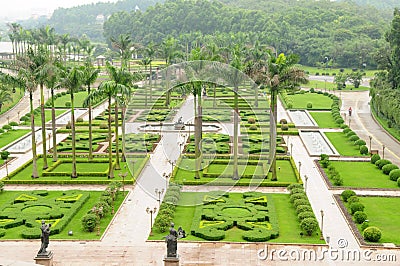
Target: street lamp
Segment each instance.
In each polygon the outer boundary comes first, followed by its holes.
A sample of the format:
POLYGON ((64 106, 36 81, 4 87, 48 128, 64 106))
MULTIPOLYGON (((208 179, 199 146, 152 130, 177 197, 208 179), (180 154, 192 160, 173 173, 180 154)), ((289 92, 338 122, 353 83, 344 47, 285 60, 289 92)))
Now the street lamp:
POLYGON ((171 174, 173 172, 174 168, 175 164, 176 166, 176 161, 174 160, 168 160, 168 163, 172 164, 171 165, 171 174))
MULTIPOLYGON (((124 187, 125 183, 125 179, 128 174, 128 172, 124 172, 126 173, 119 173, 119 177, 123 178, 122 179, 123 194, 126 194, 124 193, 125 191, 124 187)), ((125 167, 126 169, 126 164, 125 167)))
POLYGON ((384 159, 385 155, 385 145, 382 145, 383 150, 382 153, 382 159, 384 159))
POLYGON ((373 142, 371 142, 372 140, 372 136, 369 136, 369 149, 371 154, 371 148, 372 150, 371 146, 372 148, 371 144, 373 142))
POLYGON ((164 192, 164 188, 160 189, 162 190, 155 188, 155 194, 158 195, 158 199, 157 200, 159 204, 159 208, 160 207, 161 201, 161 196, 164 192))
POLYGON ((301 161, 298 162, 299 166, 299 175, 300 177, 301 169, 301 161))
POLYGON ((351 122, 351 118, 349 116, 349 127, 350 129, 351 122))
POLYGON ((168 187, 168 179, 170 176, 170 174, 163 173, 163 177, 165 178, 165 184, 166 188, 165 189, 169 188, 168 187))
POLYGON ((180 154, 184 153, 183 152, 182 148, 183 142, 179 142, 180 150, 180 154))
POLYGON ((293 150, 293 143, 291 143, 290 145, 291 147, 290 154, 293 158, 292 148, 293 150))
POLYGON ((324 219, 323 221, 324 215, 324 214, 323 210, 320 210, 321 216, 321 235, 320 240, 323 240, 324 239, 323 234, 323 223, 324 219))
POLYGON ((305 192, 307 192, 307 189, 308 177, 307 175, 304 176, 305 180, 305 186, 304 189, 305 187, 305 192))
POLYGON ((135 183, 135 174, 134 176, 135 173, 134 168, 135 164, 135 160, 132 159, 132 172, 133 186, 135 183))
POLYGON ((150 225, 151 223, 150 231, 150 235, 153 235, 152 231, 153 221, 153 214, 155 214, 157 210, 157 208, 155 207, 152 209, 151 210, 148 206, 146 209, 146 211, 149 215, 150 213, 150 225))

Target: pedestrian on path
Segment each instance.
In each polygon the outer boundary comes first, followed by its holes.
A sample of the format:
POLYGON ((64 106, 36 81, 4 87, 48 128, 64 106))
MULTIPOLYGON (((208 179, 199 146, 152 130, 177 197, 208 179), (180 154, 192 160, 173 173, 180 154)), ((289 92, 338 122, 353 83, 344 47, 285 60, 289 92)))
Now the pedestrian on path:
POLYGON ((350 106, 348 110, 349 116, 351 116, 352 112, 352 108, 350 106))

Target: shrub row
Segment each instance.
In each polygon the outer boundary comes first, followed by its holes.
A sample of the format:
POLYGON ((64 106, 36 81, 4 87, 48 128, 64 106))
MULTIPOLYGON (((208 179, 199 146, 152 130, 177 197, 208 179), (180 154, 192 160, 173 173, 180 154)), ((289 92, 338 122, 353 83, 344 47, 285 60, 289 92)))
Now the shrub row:
POLYGON ((390 160, 385 159, 381 159, 381 158, 378 153, 371 156, 371 163, 376 165, 378 169, 379 167, 385 175, 389 175, 389 179, 396 182, 400 188, 400 170, 398 166, 394 164, 392 164, 390 160))
POLYGON ((157 216, 154 222, 154 230, 155 230, 162 233, 166 232, 170 225, 173 220, 174 215, 176 207, 177 204, 180 198, 181 189, 180 185, 174 183, 170 183, 168 188, 166 192, 165 193, 163 201, 161 205, 160 206, 157 216))

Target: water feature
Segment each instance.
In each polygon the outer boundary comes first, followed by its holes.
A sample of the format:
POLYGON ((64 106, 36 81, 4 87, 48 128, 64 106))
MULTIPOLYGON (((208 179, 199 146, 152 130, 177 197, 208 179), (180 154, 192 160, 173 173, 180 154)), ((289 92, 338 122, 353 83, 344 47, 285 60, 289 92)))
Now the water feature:
MULTIPOLYGON (((71 112, 70 110, 59 116, 61 117, 56 118, 56 125, 66 125, 71 119, 71 112)), ((75 119, 79 118, 81 116, 87 112, 87 109, 75 109, 75 119)))
POLYGON ((288 112, 291 119, 297 127, 317 127, 317 125, 316 123, 309 114, 309 113, 303 110, 292 110, 288 112))
POLYGON ((321 132, 317 131, 300 131, 299 134, 310 155, 318 155, 322 154, 333 155, 338 155, 338 154, 335 149, 331 146, 330 142, 326 139, 325 138, 321 132))
MULTIPOLYGON (((25 135, 22 139, 18 140, 12 144, 7 147, 4 148, 4 150, 6 150, 10 152, 11 153, 25 153, 32 149, 32 137, 30 132, 29 134, 25 135)), ((38 144, 42 142, 42 133, 41 129, 40 129, 35 132, 36 143, 38 144)))
MULTIPOLYGON (((158 124, 150 124, 140 125, 139 127, 139 131, 154 132, 160 132, 158 131, 167 132, 194 132, 194 128, 195 129, 193 124, 185 124, 185 127, 181 129, 177 128, 175 123, 162 123, 158 124)), ((203 124, 202 128, 204 133, 205 132, 217 132, 222 129, 221 128, 220 126, 211 124, 203 124)))

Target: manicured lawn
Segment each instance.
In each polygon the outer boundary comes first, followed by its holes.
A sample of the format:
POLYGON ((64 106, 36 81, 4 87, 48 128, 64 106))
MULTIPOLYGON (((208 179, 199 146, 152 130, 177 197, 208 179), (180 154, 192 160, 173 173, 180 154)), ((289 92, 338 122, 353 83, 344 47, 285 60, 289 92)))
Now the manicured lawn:
MULTIPOLYGON (((83 107, 83 103, 87 96, 87 91, 83 91, 75 93, 74 94, 74 102, 75 108, 83 107)), ((65 104, 66 102, 70 102, 71 100, 70 95, 68 94, 62 96, 57 98, 55 101, 55 107, 58 108, 68 108, 65 104)))
MULTIPOLYGON (((270 194, 268 195, 273 201, 268 203, 275 205, 279 227, 279 234, 278 238, 270 240, 267 242, 286 243, 308 243, 321 244, 325 242, 319 240, 319 236, 316 234, 310 237, 306 236, 301 237, 300 234, 301 231, 295 210, 291 203, 289 201, 289 194, 270 194)), ((192 225, 192 221, 197 203, 201 205, 203 197, 208 193, 201 193, 185 192, 181 194, 180 199, 177 205, 173 221, 177 229, 180 225, 185 230, 187 234, 190 233, 190 229, 192 225)), ((223 241, 239 242, 244 241, 241 237, 243 231, 235 226, 227 231, 226 232, 226 237, 223 241)), ((149 237, 149 239, 158 240, 162 240, 169 233, 164 233, 154 232, 154 235, 149 237)), ((180 239, 180 241, 207 241, 200 238, 189 234, 186 238, 180 239)), ((238 193, 230 193, 230 198, 241 197, 242 194, 238 193)))
POLYGON ((347 156, 362 156, 359 151, 358 145, 354 145, 354 142, 349 140, 347 136, 344 133, 340 132, 326 132, 324 133, 329 140, 335 148, 339 153, 340 155, 347 156))
POLYGON ((383 174, 381 170, 374 165, 369 162, 356 162, 334 161, 329 162, 333 165, 343 179, 343 186, 349 187, 362 188, 389 188, 394 189, 399 188, 396 182, 390 180, 388 175, 383 174))
POLYGON ((0 114, 2 114, 6 112, 17 104, 23 96, 25 94, 21 93, 21 89, 17 88, 15 93, 11 93, 10 95, 12 99, 12 100, 8 102, 4 102, 1 109, 0 114))
MULTIPOLYGON (((315 75, 317 71, 320 74, 325 73, 329 73, 329 75, 333 75, 334 72, 336 74, 340 72, 340 69, 336 68, 332 68, 328 66, 328 68, 320 67, 316 67, 300 65, 300 68, 304 70, 304 71, 308 71, 310 75, 315 75)), ((362 70, 366 73, 366 77, 373 77, 376 71, 378 70, 362 70)), ((349 68, 344 68, 344 73, 351 73, 353 69, 349 68)))
MULTIPOLYGON (((51 109, 45 109, 45 119, 46 123, 50 122, 52 118, 51 115, 51 109)), ((37 126, 41 126, 41 116, 40 112, 37 114, 35 114, 34 118, 36 127, 37 126)), ((56 117, 62 114, 63 113, 67 111, 65 110, 55 110, 56 117)), ((27 121, 22 124, 26 125, 30 125, 30 120, 27 121)), ((30 116, 29 117, 30 119, 30 116)))
MULTIPOLYGON (((102 191, 76 191, 76 193, 88 193, 91 195, 81 207, 77 213, 73 216, 71 220, 59 234, 51 235, 50 239, 63 239, 86 240, 97 240, 101 237, 96 235, 96 232, 85 232, 82 227, 81 220, 84 215, 99 201, 102 191), (69 236, 67 231, 72 231, 74 235, 69 236)), ((5 191, 0 194, 0 206, 4 206, 8 203, 13 201, 21 195, 24 194, 30 194, 25 191, 5 191)), ((7 229, 6 230, 6 235, 0 239, 22 239, 21 234, 23 230, 29 228, 24 224, 19 226, 7 229)), ((48 191, 48 195, 44 199, 51 207, 53 202, 54 203, 56 199, 64 196, 63 191, 48 191)), ((38 207, 32 207, 34 208, 24 209, 21 214, 24 215, 28 218, 33 214, 38 215, 38 213, 48 211, 48 206, 46 209, 38 207)), ((113 217, 111 212, 102 219, 101 218, 100 227, 101 233, 102 235, 113 217)), ((124 198, 122 191, 116 199, 114 207, 116 211, 121 204, 124 198)), ((37 223, 37 228, 40 233, 40 219, 37 223)), ((59 206, 69 207, 65 203, 59 206)), ((60 207, 61 211, 70 211, 66 210, 62 207, 60 207)), ((0 209, 0 215, 4 212, 0 209)), ((66 193, 70 193, 70 191, 65 191, 66 193)), ((23 202, 18 204, 24 204, 23 202)), ((4 219, 3 222, 7 222, 4 219)))
POLYGON ((327 96, 322 95, 324 94, 310 93, 305 93, 303 94, 287 95, 288 98, 292 101, 294 110, 295 109, 307 109, 307 105, 308 103, 312 103, 312 108, 310 109, 325 109, 329 110, 331 109, 332 99, 327 96))
MULTIPOLYGON (((334 83, 322 81, 310 80, 311 81, 307 84, 303 85, 303 87, 308 88, 313 88, 324 91, 325 92, 326 91, 330 93, 338 95, 337 94, 341 91, 337 89, 337 85, 334 83)), ((342 91, 353 91, 351 90, 358 91, 362 91, 369 90, 369 88, 364 86, 359 86, 359 88, 355 88, 354 85, 350 84, 346 84, 346 88, 342 89, 342 91)))
POLYGON ((19 129, 17 130, 11 130, 4 133, 0 134, 0 147, 3 147, 11 143, 28 133, 32 131, 28 129, 19 129))
MULTIPOLYGON (((400 197, 359 197, 360 201, 365 207, 364 211, 367 215, 367 218, 370 226, 377 226, 382 232, 382 236, 379 243, 393 243, 400 246, 400 234, 394 233, 399 231, 400 217, 397 213, 400 203, 400 197)), ((361 230, 361 225, 356 226, 361 230)))
POLYGON ((339 127, 335 122, 332 116, 331 112, 309 112, 312 117, 317 123, 320 128, 337 128, 339 127))

